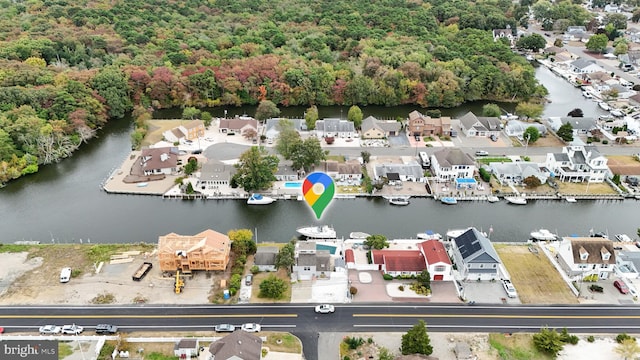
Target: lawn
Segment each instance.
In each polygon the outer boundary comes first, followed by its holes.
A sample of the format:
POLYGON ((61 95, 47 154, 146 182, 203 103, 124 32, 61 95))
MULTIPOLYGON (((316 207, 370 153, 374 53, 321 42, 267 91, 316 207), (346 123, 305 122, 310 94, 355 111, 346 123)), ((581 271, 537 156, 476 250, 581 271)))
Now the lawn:
POLYGON ((535 347, 532 340, 532 334, 489 334, 489 342, 493 351, 497 352, 497 358, 503 360, 550 360, 553 358, 548 355, 540 353, 535 347))
POLYGON ((182 124, 187 122, 187 120, 181 120, 177 119, 171 120, 159 120, 157 119, 148 121, 149 127, 148 132, 143 141, 143 145, 146 146, 153 144, 163 139, 162 133, 167 130, 170 130, 181 125, 182 124))
POLYGON ((562 278, 556 269, 538 246, 533 244, 538 250, 538 255, 532 254, 526 245, 516 245, 494 244, 494 246, 511 277, 511 279, 517 290, 520 301, 524 304, 575 304, 579 302, 570 290, 568 285, 562 278))
POLYGON ((284 269, 280 269, 276 272, 263 272, 255 274, 252 285, 252 290, 250 303, 289 303, 291 300, 291 281, 289 276, 284 269), (271 299, 257 297, 260 291, 259 285, 262 281, 268 277, 274 274, 286 282, 287 288, 281 299, 271 299))
POLYGON ((563 194, 570 194, 574 195, 578 194, 593 195, 614 195, 618 193, 608 184, 606 183, 594 183, 590 184, 584 183, 576 183, 564 182, 556 181, 559 186, 558 191, 563 194))

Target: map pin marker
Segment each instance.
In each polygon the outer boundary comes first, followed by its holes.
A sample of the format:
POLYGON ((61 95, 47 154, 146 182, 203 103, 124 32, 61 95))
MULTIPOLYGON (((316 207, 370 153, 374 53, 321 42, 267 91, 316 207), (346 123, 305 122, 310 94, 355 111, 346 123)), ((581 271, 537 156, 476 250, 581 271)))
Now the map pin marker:
POLYGON ((321 172, 315 172, 308 175, 303 182, 302 191, 305 200, 315 214, 318 220, 320 219, 324 211, 332 201, 335 193, 335 187, 333 179, 325 173, 321 172))

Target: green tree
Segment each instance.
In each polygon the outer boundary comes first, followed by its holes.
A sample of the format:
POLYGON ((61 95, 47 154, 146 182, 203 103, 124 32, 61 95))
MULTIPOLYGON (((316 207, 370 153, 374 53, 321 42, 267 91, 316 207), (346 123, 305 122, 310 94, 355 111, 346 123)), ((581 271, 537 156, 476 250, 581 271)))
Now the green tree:
POLYGON ((430 339, 427 333, 426 323, 422 320, 419 320, 418 324, 414 325, 409 331, 402 336, 401 343, 401 352, 403 355, 414 354, 418 354, 429 355, 433 353, 433 348, 430 343, 430 339))
POLYGON ((278 108, 276 104, 269 100, 262 100, 258 106, 255 114, 255 118, 260 121, 263 121, 267 119, 276 117, 280 114, 280 110, 278 108))
POLYGON ((198 170, 198 163, 196 159, 190 159, 186 165, 184 165, 184 169, 183 170, 186 175, 190 175, 198 170))
POLYGON ((498 117, 502 114, 500 107, 496 104, 491 103, 489 104, 485 104, 482 109, 482 116, 487 117, 498 117))
POLYGON ((260 291, 259 292, 258 297, 263 298, 275 299, 279 299, 283 296, 287 289, 287 285, 285 281, 279 278, 272 274, 262 281, 259 286, 260 291))
POLYGON ((523 139, 529 143, 527 144, 532 144, 536 142, 540 137, 540 133, 538 129, 534 126, 530 126, 525 129, 525 130, 523 134, 523 139))
POLYGON ((617 345, 614 351, 626 360, 636 359, 639 354, 640 356, 640 344, 638 344, 634 338, 629 339, 624 339, 621 343, 617 345))
POLYGON ((607 14, 604 21, 604 24, 607 25, 611 24, 617 30, 623 30, 627 28, 627 24, 628 20, 626 16, 626 15, 619 13, 614 13, 610 14, 607 14))
POLYGON ((431 276, 428 270, 426 269, 416 276, 416 279, 420 285, 425 287, 426 289, 430 289, 431 276))
POLYGON ((276 256, 275 263, 276 268, 282 268, 286 269, 287 273, 291 273, 292 267, 295 263, 295 244, 293 241, 288 243, 281 248, 276 256))
POLYGON ((287 119, 280 119, 277 125, 278 135, 276 140, 275 147, 276 152, 280 154, 283 158, 289 160, 292 155, 294 147, 298 145, 302 142, 300 135, 294 127, 293 122, 287 119))
POLYGON ((371 153, 367 151, 363 151, 361 152, 362 162, 365 164, 369 163, 371 157, 371 153))
POLYGON ((554 359, 563 348, 564 344, 559 333, 554 329, 542 328, 540 332, 533 335, 533 341, 535 346, 538 350, 542 352, 551 355, 554 359))
POLYGON ((319 116, 318 110, 317 106, 313 105, 306 110, 305 117, 305 121, 307 128, 307 130, 314 130, 315 128, 316 121, 318 120, 319 116))
POLYGON ((103 99, 108 108, 108 113, 110 117, 122 118, 132 107, 132 103, 129 97, 130 89, 126 75, 118 69, 113 67, 108 67, 102 69, 91 81, 92 88, 96 90, 103 99))
POLYGON ((355 106, 351 106, 348 112, 347 117, 348 120, 354 123, 354 127, 358 130, 361 126, 363 118, 363 114, 360 108, 359 107, 354 105, 355 106))
POLYGON ((202 111, 200 116, 203 122, 205 127, 207 128, 211 125, 212 121, 212 114, 206 111, 202 111))
POLYGON ((540 104, 529 102, 521 102, 516 106, 515 113, 520 116, 530 119, 532 118, 534 119, 538 118, 542 115, 544 108, 542 104, 540 104))
POLYGON ((321 161, 325 160, 329 152, 328 150, 323 150, 319 139, 315 137, 310 137, 302 141, 295 142, 291 147, 291 152, 289 158, 292 162, 292 168, 296 170, 303 169, 307 174, 312 167, 320 165, 321 161))
POLYGON ((381 249, 387 248, 389 247, 389 243, 386 237, 386 236, 379 234, 375 234, 367 237, 365 241, 363 243, 364 245, 369 247, 372 249, 380 250, 381 249))
POLYGON ((567 122, 561 126, 560 127, 556 133, 560 138, 566 142, 570 142, 573 141, 573 128, 571 124, 567 122))
POLYGON ((185 119, 189 119, 193 120, 198 118, 200 116, 201 112, 200 110, 194 107, 185 107, 183 110, 182 114, 182 118, 185 119))
POLYGON ((525 49, 530 50, 537 53, 539 49, 545 48, 546 44, 546 40, 540 35, 534 33, 534 34, 527 36, 526 35, 519 38, 516 45, 519 49, 525 49))
POLYGON ((233 177, 233 182, 248 192, 265 189, 269 188, 276 179, 274 175, 278 168, 279 159, 273 155, 269 155, 265 148, 255 146, 241 154, 238 163, 234 165, 237 170, 233 177))
POLYGON ((618 56, 619 55, 628 53, 628 46, 626 43, 622 42, 621 42, 617 44, 614 49, 614 55, 618 56))
POLYGON ((598 34, 590 37, 585 46, 588 50, 601 53, 605 50, 606 50, 609 39, 606 34, 598 34))
POLYGON ((230 240, 232 241, 231 246, 232 251, 237 255, 248 255, 255 254, 257 247, 256 243, 253 239, 253 232, 248 229, 232 229, 234 230, 229 230, 227 234, 230 240))

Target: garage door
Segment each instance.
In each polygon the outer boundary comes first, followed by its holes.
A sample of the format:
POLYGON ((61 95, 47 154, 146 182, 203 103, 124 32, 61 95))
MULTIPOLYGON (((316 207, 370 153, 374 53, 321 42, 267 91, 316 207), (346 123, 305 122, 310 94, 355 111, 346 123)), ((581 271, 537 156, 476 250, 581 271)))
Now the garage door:
POLYGON ((434 281, 442 281, 443 279, 443 275, 435 275, 434 277, 434 281))

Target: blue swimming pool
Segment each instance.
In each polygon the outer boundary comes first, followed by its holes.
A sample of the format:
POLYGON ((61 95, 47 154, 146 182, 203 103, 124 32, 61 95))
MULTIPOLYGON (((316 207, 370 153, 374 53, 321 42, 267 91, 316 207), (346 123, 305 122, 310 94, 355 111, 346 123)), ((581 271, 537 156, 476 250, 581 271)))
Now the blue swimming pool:
POLYGON ((301 188, 302 186, 302 182, 285 182, 284 185, 285 188, 301 188))

